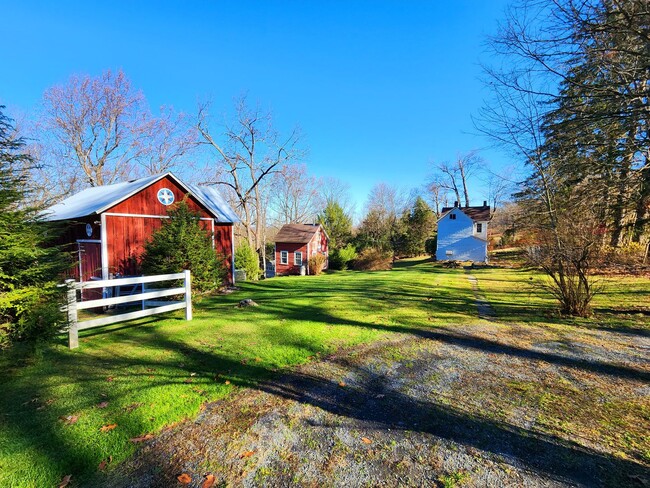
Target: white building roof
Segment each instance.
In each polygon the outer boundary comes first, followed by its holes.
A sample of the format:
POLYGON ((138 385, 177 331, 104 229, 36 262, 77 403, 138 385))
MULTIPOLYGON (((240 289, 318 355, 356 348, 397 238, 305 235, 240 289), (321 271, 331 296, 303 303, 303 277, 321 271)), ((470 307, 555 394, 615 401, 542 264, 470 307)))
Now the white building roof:
POLYGON ((165 177, 169 176, 208 209, 219 222, 232 223, 239 221, 238 217, 214 187, 186 185, 170 172, 121 183, 89 188, 71 196, 44 211, 43 215, 45 220, 51 221, 70 220, 101 213, 132 196, 148 186, 165 177))

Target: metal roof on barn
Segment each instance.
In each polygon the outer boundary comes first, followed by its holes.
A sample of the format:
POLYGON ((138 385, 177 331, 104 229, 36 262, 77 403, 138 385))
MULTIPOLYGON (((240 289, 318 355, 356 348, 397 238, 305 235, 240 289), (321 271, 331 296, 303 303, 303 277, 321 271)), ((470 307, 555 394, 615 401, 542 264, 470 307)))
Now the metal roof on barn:
POLYGON ((458 207, 442 207, 440 219, 441 218, 451 211, 456 208, 472 219, 474 221, 489 221, 491 217, 491 209, 489 205, 485 206, 480 206, 458 207))
POLYGON ((166 177, 170 177, 189 194, 193 196, 216 218, 218 222, 231 223, 239 222, 237 215, 214 187, 190 185, 185 184, 170 172, 162 174, 154 175, 131 181, 88 188, 65 199, 61 202, 47 209, 43 214, 45 220, 52 221, 71 220, 101 213, 136 194, 150 185, 166 177))
POLYGON ((309 243, 320 227, 320 224, 286 224, 280 229, 275 238, 275 243, 309 243))

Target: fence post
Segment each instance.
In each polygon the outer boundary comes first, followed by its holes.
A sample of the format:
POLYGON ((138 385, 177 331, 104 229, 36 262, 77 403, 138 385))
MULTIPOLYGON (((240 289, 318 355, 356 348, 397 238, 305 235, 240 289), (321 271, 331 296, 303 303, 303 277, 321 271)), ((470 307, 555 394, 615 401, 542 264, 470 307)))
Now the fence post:
POLYGON ((191 289, 191 278, 189 270, 183 270, 184 275, 185 293, 186 308, 186 312, 185 314, 188 321, 192 320, 192 312, 191 289))
POLYGON ((78 347, 78 330, 77 307, 77 302, 75 280, 66 280, 67 290, 67 309, 69 341, 69 348, 74 349, 78 347))

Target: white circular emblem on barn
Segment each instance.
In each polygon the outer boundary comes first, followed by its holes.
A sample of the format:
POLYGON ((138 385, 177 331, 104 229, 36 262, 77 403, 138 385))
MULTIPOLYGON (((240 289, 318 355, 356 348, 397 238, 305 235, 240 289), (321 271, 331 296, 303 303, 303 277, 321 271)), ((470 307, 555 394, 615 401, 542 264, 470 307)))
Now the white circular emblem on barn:
POLYGON ((157 195, 158 201, 164 205, 171 205, 174 201, 175 197, 172 191, 166 188, 163 188, 158 191, 157 195))
POLYGON ((90 237, 92 236, 93 231, 92 227, 90 223, 87 223, 85 228, 87 236, 90 237))

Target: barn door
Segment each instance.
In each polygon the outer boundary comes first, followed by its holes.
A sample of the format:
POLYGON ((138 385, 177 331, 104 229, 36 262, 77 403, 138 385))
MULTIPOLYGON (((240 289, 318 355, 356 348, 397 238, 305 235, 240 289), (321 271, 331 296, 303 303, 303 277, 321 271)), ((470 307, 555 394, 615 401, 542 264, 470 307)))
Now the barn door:
POLYGON ((102 275, 101 260, 101 241, 95 241, 86 240, 82 241, 77 241, 78 245, 79 264, 79 277, 80 281, 88 281, 93 278, 97 278, 101 279, 102 275))
MULTIPOLYGON (((101 241, 87 240, 77 241, 78 247, 78 272, 80 281, 89 281, 92 279, 102 279, 101 256, 101 241)), ((102 298, 102 288, 97 289, 88 289, 82 291, 82 300, 90 300, 102 298)))

